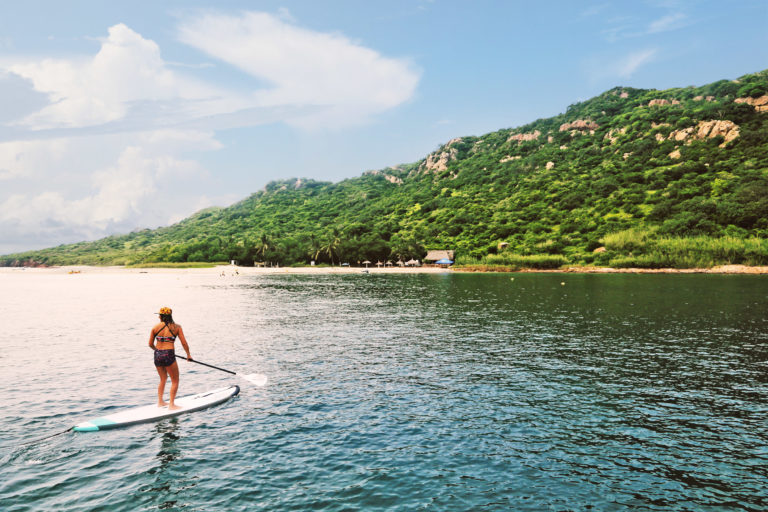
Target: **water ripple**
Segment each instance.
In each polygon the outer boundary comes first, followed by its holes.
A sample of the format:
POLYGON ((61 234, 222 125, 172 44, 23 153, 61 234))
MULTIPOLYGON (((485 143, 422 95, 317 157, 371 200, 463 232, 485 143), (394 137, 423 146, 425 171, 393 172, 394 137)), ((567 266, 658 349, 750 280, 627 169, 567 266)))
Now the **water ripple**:
MULTIPOLYGON (((4 510, 330 510, 764 510, 768 504, 768 403, 766 279, 754 276, 516 275, 514 281, 506 275, 245 275, 225 281, 211 274, 83 274, 76 277, 2 274, 8 337, 2 339, 0 475, 0 508, 4 510), (172 304, 198 358, 241 373, 268 373, 271 385, 258 389, 243 383, 241 396, 218 407, 167 421, 93 434, 65 434, 26 447, 18 444, 60 431, 86 418, 153 399, 156 378, 145 341, 157 304, 172 304)), ((182 362, 182 392, 193 392, 233 382, 228 375, 182 362)))

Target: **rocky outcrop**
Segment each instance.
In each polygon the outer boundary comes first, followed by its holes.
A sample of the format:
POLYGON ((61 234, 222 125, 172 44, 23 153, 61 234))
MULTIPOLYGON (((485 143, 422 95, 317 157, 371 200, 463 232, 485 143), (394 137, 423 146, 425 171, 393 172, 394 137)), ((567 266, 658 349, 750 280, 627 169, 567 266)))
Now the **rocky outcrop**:
POLYGON ((422 165, 425 171, 434 172, 441 172, 447 169, 447 164, 457 159, 456 158, 459 151, 454 148, 446 148, 445 150, 428 155, 425 161, 422 165))
MULTIPOLYGON (((362 174, 366 175, 370 175, 381 176, 389 182, 398 185, 402 185, 403 181, 400 177, 387 173, 385 168, 385 170, 373 170, 367 171, 362 174)), ((395 171, 402 171, 402 169, 395 167, 390 167, 386 168, 395 171)))
POLYGON ((756 111, 764 113, 768 112, 768 95, 764 95, 757 98, 748 97, 742 98, 737 98, 733 101, 736 103, 745 103, 754 107, 756 111))
POLYGON ((505 163, 507 162, 521 159, 522 157, 518 155, 519 156, 512 156, 508 155, 500 159, 499 163, 505 163))
POLYGON ((709 121, 700 121, 698 125, 671 132, 667 139, 682 142, 692 140, 700 140, 722 136, 725 140, 719 147, 723 147, 729 142, 733 140, 739 136, 739 126, 731 121, 725 120, 713 120, 709 121))
POLYGON ((471 153, 477 153, 482 152, 485 148, 485 143, 487 142, 481 139, 475 142, 470 150, 471 153))
POLYGON ((698 131, 695 137, 699 139, 708 138, 713 138, 721 135, 724 139, 723 145, 733 140, 739 136, 739 126, 731 121, 725 120, 715 120, 711 121, 703 121, 698 124, 698 131))
POLYGON ((507 140, 507 142, 515 141, 519 144, 526 141, 533 141, 538 139, 541 134, 540 130, 535 130, 534 132, 513 134, 507 140))
POLYGON ((668 137, 669 140, 684 141, 690 137, 694 132, 696 128, 694 127, 688 127, 688 128, 672 131, 668 137))
POLYGON ((699 101, 706 100, 707 102, 711 102, 715 100, 714 96, 707 96, 705 97, 701 95, 698 95, 693 98, 694 101, 699 101))
POLYGON ((548 161, 546 165, 546 169, 549 170, 551 170, 555 166, 554 162, 550 161, 548 161))
POLYGON ((618 135, 624 135, 627 131, 628 128, 626 126, 619 129, 612 129, 606 134, 604 138, 610 141, 610 144, 615 144, 618 139, 618 135))
POLYGON ((599 129, 599 125, 591 120, 576 120, 569 123, 563 123, 559 128, 560 132, 568 131, 575 132, 588 132, 593 135, 595 130, 599 129))
POLYGON ((650 101, 648 105, 649 107, 654 106, 661 106, 670 105, 670 101, 665 99, 654 99, 650 101))
POLYGON ((423 163, 419 167, 420 171, 436 173, 441 172, 446 170, 449 163, 456 160, 458 155, 458 149, 451 146, 462 141, 462 138, 457 138, 451 140, 440 149, 428 155, 423 163))

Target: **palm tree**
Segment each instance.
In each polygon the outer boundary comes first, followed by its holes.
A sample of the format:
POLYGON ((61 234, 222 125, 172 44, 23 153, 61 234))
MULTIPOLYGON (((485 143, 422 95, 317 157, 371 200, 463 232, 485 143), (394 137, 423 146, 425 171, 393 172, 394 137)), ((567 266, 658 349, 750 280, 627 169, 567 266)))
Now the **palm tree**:
POLYGON ((341 242, 340 233, 337 228, 333 228, 332 233, 326 241, 326 243, 322 246, 321 251, 327 254, 331 262, 332 267, 334 264, 334 256, 337 255, 338 249, 341 242))
POLYGON ((322 245, 314 234, 309 234, 309 246, 308 255, 313 261, 317 261, 319 256, 322 251, 322 245))
POLYGON ((256 255, 260 256, 266 265, 269 254, 269 252, 272 247, 272 242, 267 234, 262 234, 260 238, 256 244, 256 255))

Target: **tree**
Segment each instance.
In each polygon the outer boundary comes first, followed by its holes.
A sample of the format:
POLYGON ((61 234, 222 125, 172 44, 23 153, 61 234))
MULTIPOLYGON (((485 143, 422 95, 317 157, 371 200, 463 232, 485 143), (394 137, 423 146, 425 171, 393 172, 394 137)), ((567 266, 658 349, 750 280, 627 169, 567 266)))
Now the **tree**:
POLYGON ((265 264, 269 262, 268 261, 270 255, 270 251, 272 247, 272 241, 267 234, 262 234, 259 239, 256 243, 255 248, 255 255, 261 258, 261 259, 265 264))
POLYGON ((328 236, 325 243, 321 248, 322 252, 326 254, 330 261, 331 265, 334 265, 335 258, 337 255, 339 246, 341 242, 341 235, 338 229, 334 227, 331 232, 328 236))
POLYGON ((317 261, 322 251, 322 245, 314 233, 309 233, 309 246, 307 250, 307 256, 313 261, 317 261))

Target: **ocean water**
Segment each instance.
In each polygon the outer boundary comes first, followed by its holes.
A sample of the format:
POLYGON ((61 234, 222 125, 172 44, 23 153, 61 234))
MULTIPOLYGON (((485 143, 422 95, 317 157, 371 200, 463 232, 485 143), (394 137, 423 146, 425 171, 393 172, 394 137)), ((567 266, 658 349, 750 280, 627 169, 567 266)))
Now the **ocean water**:
POLYGON ((197 272, 98 272, 75 274, 18 270, 0 272, 0 511, 131 511, 142 510, 227 511, 276 510, 554 510, 768 510, 768 278, 761 276, 509 274, 323 275, 280 274, 221 276, 197 272), (147 342, 155 311, 164 304, 173 307, 175 320, 184 326, 194 358, 241 373, 265 373, 270 379, 267 387, 256 387, 227 374, 182 361, 180 396, 238 382, 242 394, 218 407, 168 420, 97 433, 59 433, 79 422, 129 406, 153 403, 157 380, 147 342))

